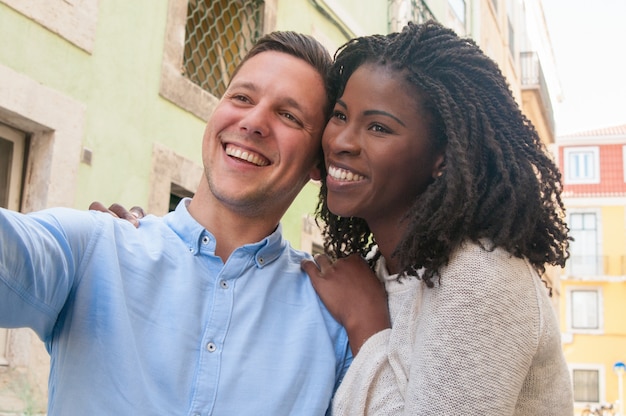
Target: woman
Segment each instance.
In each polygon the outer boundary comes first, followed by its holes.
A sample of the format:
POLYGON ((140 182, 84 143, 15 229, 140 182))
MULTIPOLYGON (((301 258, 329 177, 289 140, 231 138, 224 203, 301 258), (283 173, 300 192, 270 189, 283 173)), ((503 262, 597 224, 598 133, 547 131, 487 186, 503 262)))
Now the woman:
POLYGON ((431 21, 423 25, 409 24, 401 33, 363 37, 350 41, 337 52, 333 75, 339 98, 323 138, 327 174, 322 182, 318 215, 324 224, 325 248, 331 256, 316 256, 316 261, 303 264, 322 300, 348 331, 355 359, 333 401, 334 415, 573 415, 571 385, 561 348, 559 326, 549 298, 549 291, 541 277, 547 265, 563 266, 568 256, 568 234, 562 201, 560 175, 529 120, 521 113, 500 70, 474 43, 431 21))

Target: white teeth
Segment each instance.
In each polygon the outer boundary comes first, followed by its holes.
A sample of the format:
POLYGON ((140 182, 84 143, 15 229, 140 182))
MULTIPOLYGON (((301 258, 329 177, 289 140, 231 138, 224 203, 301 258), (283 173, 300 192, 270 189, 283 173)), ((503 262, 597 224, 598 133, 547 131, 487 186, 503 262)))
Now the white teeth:
POLYGON ((344 181, 359 181, 364 179, 363 176, 344 169, 337 168, 330 165, 328 169, 328 174, 334 179, 344 181))
POLYGON ((231 145, 227 145, 225 150, 227 155, 249 162, 258 166, 265 166, 269 164, 269 162, 263 158, 253 153, 246 151, 242 151, 241 149, 231 145))

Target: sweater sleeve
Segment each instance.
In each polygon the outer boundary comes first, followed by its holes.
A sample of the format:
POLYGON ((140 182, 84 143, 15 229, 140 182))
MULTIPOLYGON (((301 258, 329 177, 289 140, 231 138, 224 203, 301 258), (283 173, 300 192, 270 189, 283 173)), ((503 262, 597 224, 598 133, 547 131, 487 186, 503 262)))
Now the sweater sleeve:
POLYGON ((503 250, 486 251, 477 246, 469 245, 451 259, 448 267, 442 271, 441 284, 432 289, 422 287, 400 312, 391 329, 368 340, 354 361, 335 403, 335 414, 365 415, 453 415, 468 414, 486 416, 503 416, 515 414, 517 402, 538 346, 540 327, 540 313, 533 279, 539 279, 525 261, 512 257, 503 250))
POLYGON ((333 402, 333 415, 400 415, 404 406, 404 401, 398 384, 395 380, 395 375, 388 359, 387 349, 390 339, 391 329, 386 329, 372 336, 365 342, 352 363, 333 402))

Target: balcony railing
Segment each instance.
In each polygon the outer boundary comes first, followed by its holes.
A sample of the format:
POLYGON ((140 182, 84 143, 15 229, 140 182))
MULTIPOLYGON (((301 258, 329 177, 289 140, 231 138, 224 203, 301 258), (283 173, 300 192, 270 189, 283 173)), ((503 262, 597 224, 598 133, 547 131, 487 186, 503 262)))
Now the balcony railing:
POLYGON ((566 273, 569 278, 599 278, 603 279, 620 278, 626 278, 626 255, 605 255, 601 256, 593 255, 577 255, 573 254, 568 260, 566 266, 566 273))
POLYGON ((522 89, 533 89, 538 90, 542 103, 548 125, 551 131, 554 132, 555 128, 554 114, 550 97, 547 85, 541 65, 539 57, 536 52, 527 51, 527 52, 520 52, 521 78, 522 89))

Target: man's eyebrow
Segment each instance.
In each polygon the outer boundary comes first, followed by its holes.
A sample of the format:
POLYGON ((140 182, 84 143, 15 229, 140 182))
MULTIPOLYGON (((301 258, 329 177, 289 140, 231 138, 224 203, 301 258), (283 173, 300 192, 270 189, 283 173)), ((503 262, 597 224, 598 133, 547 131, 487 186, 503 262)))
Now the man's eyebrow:
POLYGON ((257 90, 257 89, 254 83, 247 81, 238 81, 236 80, 232 82, 230 86, 232 87, 243 88, 251 90, 257 90))
MULTIPOLYGON (((380 115, 389 117, 393 119, 403 126, 406 127, 405 123, 403 122, 398 118, 392 114, 381 110, 367 110, 362 113, 366 116, 373 115, 380 115)), ((336 103, 345 108, 347 108, 347 105, 341 99, 337 99, 336 103)))
POLYGON ((290 97, 286 97, 285 99, 285 103, 289 106, 294 108, 300 112, 304 114, 306 114, 307 113, 305 109, 302 107, 298 101, 290 97))
MULTIPOLYGON (((308 114, 307 113, 306 109, 301 105, 299 101, 291 97, 285 97, 279 100, 286 105, 295 109, 304 114, 308 114)), ((234 80, 231 84, 231 87, 242 88, 252 91, 257 91, 258 89, 256 85, 252 82, 246 81, 242 81, 238 82, 234 80)))

